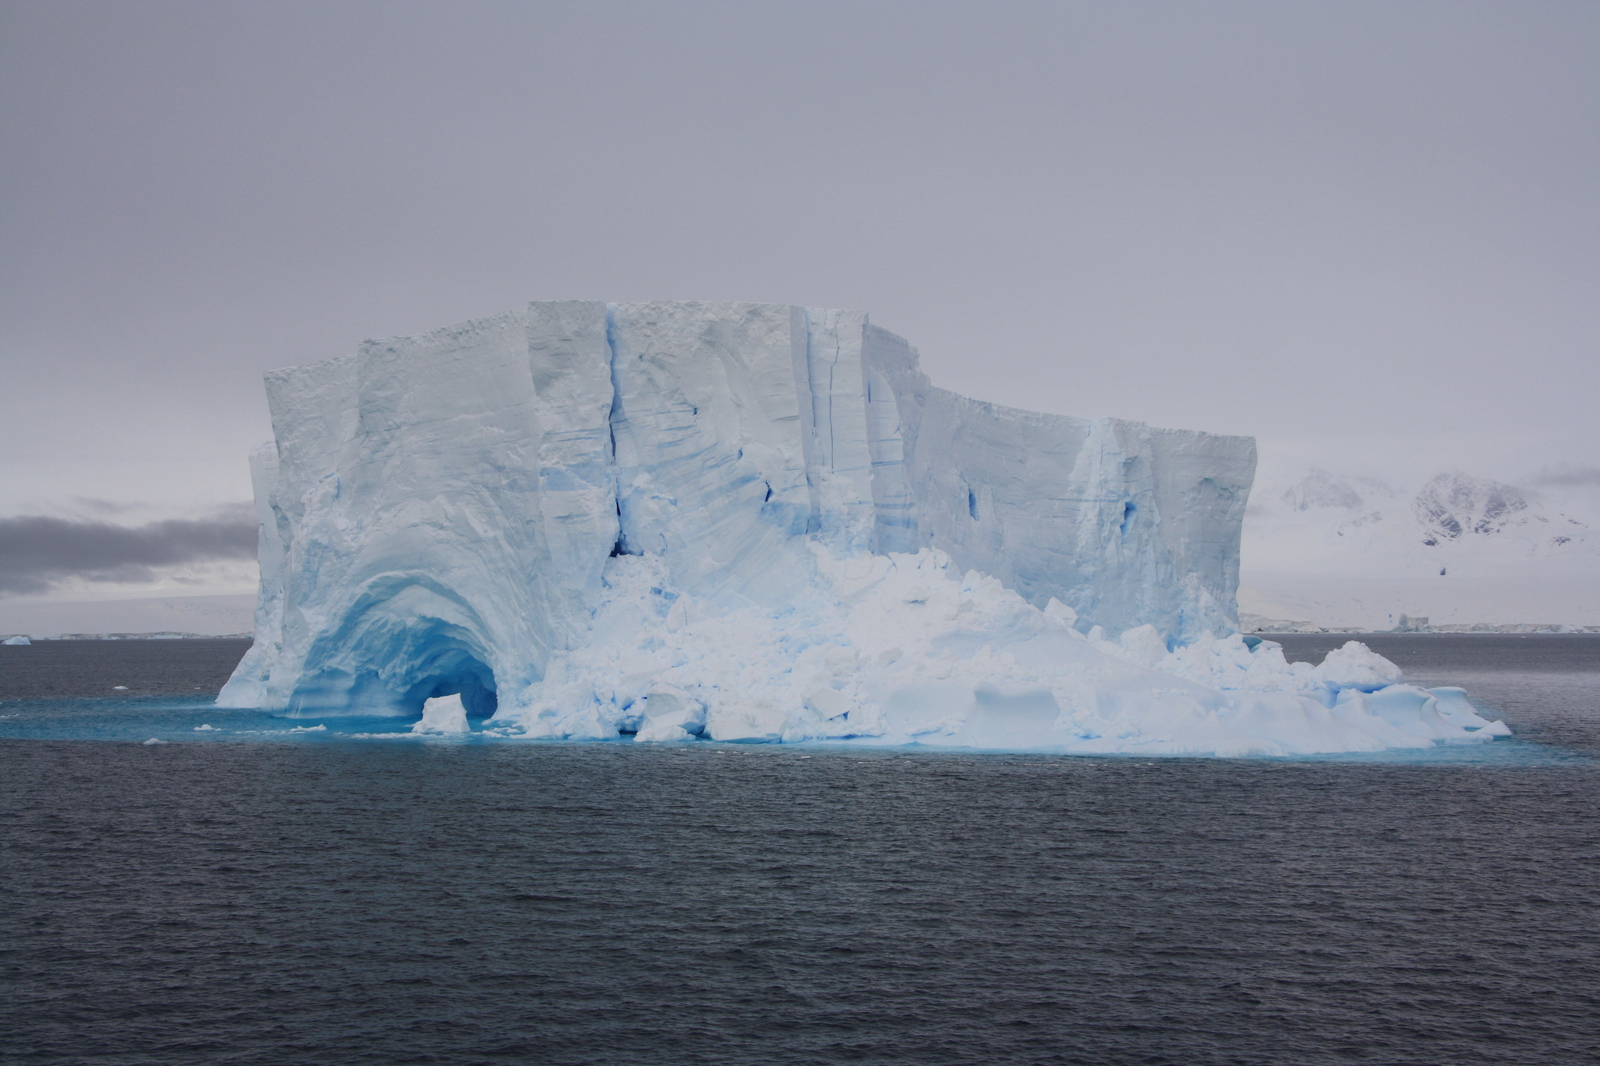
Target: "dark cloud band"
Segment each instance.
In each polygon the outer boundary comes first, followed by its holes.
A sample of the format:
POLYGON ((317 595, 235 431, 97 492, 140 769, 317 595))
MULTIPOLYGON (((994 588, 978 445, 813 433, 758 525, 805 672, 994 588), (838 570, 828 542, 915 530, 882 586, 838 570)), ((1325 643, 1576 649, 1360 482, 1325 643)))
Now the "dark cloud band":
POLYGON ((204 520, 169 520, 131 527, 42 516, 23 516, 0 519, 0 593, 40 593, 73 576, 96 582, 150 580, 153 567, 209 560, 253 558, 257 553, 257 523, 233 517, 204 520))

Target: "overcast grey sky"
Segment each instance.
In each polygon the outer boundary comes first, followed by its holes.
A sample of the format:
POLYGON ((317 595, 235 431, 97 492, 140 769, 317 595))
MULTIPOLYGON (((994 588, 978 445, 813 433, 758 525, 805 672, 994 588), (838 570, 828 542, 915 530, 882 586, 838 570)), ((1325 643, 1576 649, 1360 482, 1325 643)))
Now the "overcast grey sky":
POLYGON ((1261 436, 1264 453, 1435 465, 1504 451, 1528 469, 1600 467, 1594 411, 1600 390, 1600 12, 1598 3, 587 3, 9 3, 0 13, 0 516, 128 508, 128 524, 191 516, 249 496, 245 452, 269 434, 260 372, 349 352, 364 338, 421 331, 547 298, 760 300, 858 308, 915 343, 939 385, 1016 406, 1261 436))

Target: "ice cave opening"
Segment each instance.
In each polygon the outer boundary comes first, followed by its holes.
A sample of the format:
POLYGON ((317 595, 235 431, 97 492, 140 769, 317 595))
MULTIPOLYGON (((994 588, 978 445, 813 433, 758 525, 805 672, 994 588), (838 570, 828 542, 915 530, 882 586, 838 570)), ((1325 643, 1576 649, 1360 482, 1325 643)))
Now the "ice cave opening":
POLYGON ((496 683, 492 670, 471 652, 450 642, 428 655, 416 681, 408 687, 402 702, 407 715, 421 718, 424 702, 430 698, 459 694, 469 719, 482 719, 492 717, 498 708, 496 683))

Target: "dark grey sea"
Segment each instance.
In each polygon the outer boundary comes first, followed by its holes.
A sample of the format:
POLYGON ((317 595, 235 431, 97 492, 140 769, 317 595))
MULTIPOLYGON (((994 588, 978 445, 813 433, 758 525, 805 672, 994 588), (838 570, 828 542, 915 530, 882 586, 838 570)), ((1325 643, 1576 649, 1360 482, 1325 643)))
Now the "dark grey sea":
MULTIPOLYGON (((239 642, 69 642, 0 648, 0 1051, 5 1063, 480 1064, 1082 1063, 1087 1064, 1574 1064, 1600 1061, 1600 637, 1418 635, 1362 638, 1425 684, 1460 684, 1518 736, 1465 749, 1357 758, 1219 760, 1020 756, 709 745, 423 743, 318 730, 207 703, 245 645, 239 642)), ((1344 637, 1284 637, 1293 656, 1312 659, 1344 637)))

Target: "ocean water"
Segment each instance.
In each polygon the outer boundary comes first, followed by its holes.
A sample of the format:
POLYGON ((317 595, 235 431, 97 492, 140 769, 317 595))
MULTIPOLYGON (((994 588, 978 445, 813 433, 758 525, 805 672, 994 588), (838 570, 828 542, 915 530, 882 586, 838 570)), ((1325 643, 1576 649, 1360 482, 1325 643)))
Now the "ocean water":
MULTIPOLYGON (((51 698, 39 699, 35 649, 0 648, 0 1058, 17 1063, 1084 1063, 1088 1064, 1579 1063, 1600 1060, 1600 638, 1407 636, 1363 638, 1425 684, 1460 684, 1519 732, 1515 740, 1402 758, 1267 760, 1076 758, 709 745, 507 744, 360 738, 204 704, 191 687, 241 650, 173 642, 117 650, 49 644, 51 698)), ((1292 656, 1318 659, 1329 637, 1285 638, 1292 656)))

